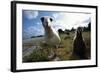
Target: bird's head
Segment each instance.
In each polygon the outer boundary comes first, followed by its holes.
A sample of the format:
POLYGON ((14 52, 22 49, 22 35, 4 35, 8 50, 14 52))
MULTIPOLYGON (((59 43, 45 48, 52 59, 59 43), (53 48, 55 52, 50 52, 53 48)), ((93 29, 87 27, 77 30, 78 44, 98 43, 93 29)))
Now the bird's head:
POLYGON ((52 27, 51 26, 51 24, 53 20, 51 17, 45 16, 43 17, 41 17, 41 21, 44 28, 52 27))
POLYGON ((81 37, 82 39, 82 31, 83 31, 82 27, 78 27, 76 30, 76 35, 77 37, 81 37))

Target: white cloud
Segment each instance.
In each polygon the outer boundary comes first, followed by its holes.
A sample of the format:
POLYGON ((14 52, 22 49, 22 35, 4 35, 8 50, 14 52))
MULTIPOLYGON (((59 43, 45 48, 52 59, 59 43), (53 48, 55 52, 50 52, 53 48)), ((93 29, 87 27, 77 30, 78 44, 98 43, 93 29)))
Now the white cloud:
POLYGON ((38 22, 35 24, 39 25, 42 23, 38 22))
POLYGON ((57 13, 52 15, 56 18, 54 22, 54 26, 57 30, 57 27, 59 30, 60 26, 63 30, 67 29, 71 29, 72 27, 76 28, 80 26, 88 26, 86 25, 90 22, 88 22, 90 19, 90 14, 86 14, 74 13, 59 13, 57 15, 57 13), (88 21, 86 22, 84 24, 84 21, 88 21), (58 26, 59 24, 59 28, 58 26))
POLYGON ((38 11, 24 11, 25 16, 29 19, 32 19, 37 17, 38 15, 38 11))
POLYGON ((34 36, 43 35, 44 33, 44 29, 41 28, 41 30, 39 27, 32 26, 28 27, 26 30, 22 30, 25 31, 23 33, 23 37, 24 39, 29 38, 32 36, 34 36))
POLYGON ((30 26, 28 29, 28 31, 30 34, 35 36, 43 34, 43 30, 36 28, 38 27, 30 26))
POLYGON ((59 17, 59 14, 58 13, 54 13, 53 16, 55 19, 59 17))

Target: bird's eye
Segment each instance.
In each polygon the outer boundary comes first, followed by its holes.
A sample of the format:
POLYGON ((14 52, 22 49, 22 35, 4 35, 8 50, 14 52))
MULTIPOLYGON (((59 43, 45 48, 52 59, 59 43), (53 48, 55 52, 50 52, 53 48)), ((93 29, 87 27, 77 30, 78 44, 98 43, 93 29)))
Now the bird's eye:
POLYGON ((51 23, 53 20, 51 17, 50 19, 51 23))
POLYGON ((44 17, 42 17, 41 19, 42 23, 44 21, 44 17))

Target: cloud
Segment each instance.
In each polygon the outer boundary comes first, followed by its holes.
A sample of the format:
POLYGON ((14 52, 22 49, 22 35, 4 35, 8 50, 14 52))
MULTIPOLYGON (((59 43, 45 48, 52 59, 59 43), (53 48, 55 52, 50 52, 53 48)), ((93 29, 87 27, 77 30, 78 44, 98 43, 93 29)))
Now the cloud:
POLYGON ((34 11, 28 10, 26 11, 25 9, 24 13, 25 17, 29 19, 33 19, 37 17, 38 15, 38 11, 34 11))
POLYGON ((24 39, 29 38, 32 36, 34 36, 43 35, 44 33, 44 29, 41 27, 31 26, 26 29, 22 31, 25 31, 23 33, 23 37, 24 39))
POLYGON ((89 19, 83 21, 83 23, 91 22, 91 18, 87 18, 89 19))
POLYGON ((52 15, 56 20, 59 16, 59 13, 56 13, 52 14, 52 15))
POLYGON ((41 23, 39 22, 35 23, 39 26, 41 23))
POLYGON ((62 28, 63 30, 67 29, 71 29, 72 27, 76 28, 80 26, 87 26, 89 22, 87 21, 90 21, 90 14, 86 14, 74 13, 57 13, 52 15, 56 18, 54 22, 54 26, 56 29, 59 28, 57 29, 62 28), (58 25, 59 25, 59 26, 58 27, 58 25))
POLYGON ((54 21, 52 26, 54 27, 56 31, 59 29, 65 30, 66 28, 66 24, 64 24, 61 20, 57 20, 55 21, 54 21))
POLYGON ((28 32, 31 34, 36 36, 37 35, 41 34, 41 30, 36 28, 37 27, 31 26, 28 28, 28 32))

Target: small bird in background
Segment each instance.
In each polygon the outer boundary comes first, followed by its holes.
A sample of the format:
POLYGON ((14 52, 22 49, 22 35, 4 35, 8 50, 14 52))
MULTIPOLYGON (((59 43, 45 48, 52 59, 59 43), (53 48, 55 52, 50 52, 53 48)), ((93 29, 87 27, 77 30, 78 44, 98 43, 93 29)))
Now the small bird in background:
POLYGON ((86 46, 84 40, 82 36, 82 28, 80 27, 79 26, 76 30, 74 39, 73 44, 73 55, 75 55, 79 57, 81 59, 87 59, 87 54, 86 56, 87 51, 86 46))
POLYGON ((51 54, 47 57, 52 58, 53 56, 57 56, 56 55, 55 51, 56 53, 56 48, 59 48, 57 47, 61 41, 60 37, 59 36, 59 35, 55 29, 51 26, 52 24, 53 19, 51 17, 45 16, 43 17, 41 17, 41 21, 45 31, 45 43, 51 47, 54 48, 54 53, 51 48, 51 53, 53 54, 51 54))

